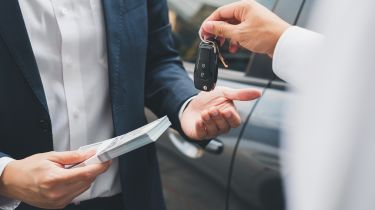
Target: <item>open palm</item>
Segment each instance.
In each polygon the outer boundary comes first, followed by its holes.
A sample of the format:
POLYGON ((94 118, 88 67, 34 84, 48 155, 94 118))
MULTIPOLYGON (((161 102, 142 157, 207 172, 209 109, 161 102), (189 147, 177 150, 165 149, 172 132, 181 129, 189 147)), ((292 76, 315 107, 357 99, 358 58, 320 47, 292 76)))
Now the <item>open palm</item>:
POLYGON ((236 100, 246 101, 255 99, 261 96, 259 91, 252 89, 233 89, 219 86, 210 92, 201 92, 191 101, 184 111, 181 118, 181 125, 184 132, 189 138, 197 140, 208 139, 213 138, 219 135, 227 132, 232 128, 238 127, 241 123, 241 119, 234 105, 233 101, 236 100))

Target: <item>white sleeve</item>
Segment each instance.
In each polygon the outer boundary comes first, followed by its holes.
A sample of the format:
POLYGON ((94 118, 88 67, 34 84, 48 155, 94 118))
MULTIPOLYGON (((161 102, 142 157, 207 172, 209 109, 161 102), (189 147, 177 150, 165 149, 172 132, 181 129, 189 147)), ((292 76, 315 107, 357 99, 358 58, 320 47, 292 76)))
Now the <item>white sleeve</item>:
POLYGON ((375 70, 375 41, 374 36, 375 0, 366 0, 356 4, 349 0, 317 1, 319 10, 311 11, 311 18, 321 19, 314 25, 321 25, 316 29, 325 35, 325 40, 319 56, 315 56, 312 66, 307 63, 302 70, 313 72, 312 77, 301 81, 305 84, 298 85, 298 96, 289 104, 284 133, 283 144, 287 151, 283 151, 284 157, 283 169, 286 175, 287 209, 294 210, 375 210, 375 169, 374 165, 375 155, 375 70))
POLYGON ((187 106, 196 96, 194 96, 186 100, 182 106, 181 107, 179 111, 179 116, 178 114, 180 121, 182 116, 184 110, 185 110, 187 106))
POLYGON ((274 73, 287 82, 294 86, 298 86, 298 85, 304 78, 309 77, 309 72, 306 72, 304 66, 308 65, 314 62, 315 55, 320 52, 316 51, 322 45, 324 40, 324 36, 318 33, 313 32, 296 26, 291 26, 283 33, 276 45, 273 57, 273 69, 274 73))
MULTIPOLYGON (((20 201, 0 196, 0 209, 3 210, 13 210, 17 208, 19 206, 20 202, 20 201)), ((0 158, 0 178, 4 170, 8 163, 9 163, 14 160, 14 159, 7 157, 4 157, 0 158)))

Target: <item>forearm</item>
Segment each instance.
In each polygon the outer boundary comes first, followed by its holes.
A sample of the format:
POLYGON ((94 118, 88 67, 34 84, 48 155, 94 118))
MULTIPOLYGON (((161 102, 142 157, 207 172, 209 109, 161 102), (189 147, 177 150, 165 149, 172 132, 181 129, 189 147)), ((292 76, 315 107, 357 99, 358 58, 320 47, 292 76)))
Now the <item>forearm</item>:
POLYGON ((177 51, 175 50, 172 35, 171 28, 169 24, 167 4, 165 0, 161 0, 159 1, 149 1, 150 6, 149 7, 149 27, 146 77, 146 105, 159 116, 168 115, 174 128, 181 131, 178 115, 181 107, 186 100, 197 94, 197 90, 194 88, 192 80, 189 77, 183 67, 177 51))

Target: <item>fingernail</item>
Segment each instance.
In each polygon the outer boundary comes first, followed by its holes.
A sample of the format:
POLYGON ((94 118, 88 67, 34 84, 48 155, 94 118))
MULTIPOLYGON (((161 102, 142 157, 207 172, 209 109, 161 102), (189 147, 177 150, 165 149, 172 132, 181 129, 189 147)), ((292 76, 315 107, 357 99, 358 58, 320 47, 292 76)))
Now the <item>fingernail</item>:
POLYGON ((225 117, 228 118, 232 116, 232 113, 231 112, 227 112, 226 114, 225 112, 225 117))
POLYGON ((211 21, 207 21, 204 25, 204 29, 208 32, 212 32, 213 30, 213 22, 211 21))

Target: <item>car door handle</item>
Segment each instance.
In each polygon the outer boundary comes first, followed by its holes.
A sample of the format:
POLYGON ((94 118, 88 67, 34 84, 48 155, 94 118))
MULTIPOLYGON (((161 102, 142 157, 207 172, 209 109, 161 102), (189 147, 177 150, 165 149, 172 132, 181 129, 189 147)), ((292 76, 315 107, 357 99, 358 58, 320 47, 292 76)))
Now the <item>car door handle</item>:
POLYGON ((172 130, 170 130, 168 135, 170 140, 173 144, 181 153, 190 158, 196 159, 201 157, 205 151, 212 154, 218 155, 222 153, 224 148, 223 144, 220 140, 214 139, 209 142, 204 149, 198 145, 196 145, 187 141, 180 135, 176 131, 172 130))
POLYGON ((170 140, 177 149, 184 155, 190 158, 195 159, 200 158, 203 154, 204 152, 202 148, 187 141, 181 136, 179 135, 177 131, 170 129, 169 130, 168 135, 170 140))
POLYGON ((206 146, 205 149, 205 151, 209 152, 209 153, 218 155, 222 153, 224 149, 224 145, 221 141, 216 139, 212 139, 206 146))

